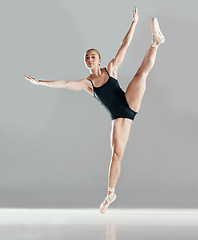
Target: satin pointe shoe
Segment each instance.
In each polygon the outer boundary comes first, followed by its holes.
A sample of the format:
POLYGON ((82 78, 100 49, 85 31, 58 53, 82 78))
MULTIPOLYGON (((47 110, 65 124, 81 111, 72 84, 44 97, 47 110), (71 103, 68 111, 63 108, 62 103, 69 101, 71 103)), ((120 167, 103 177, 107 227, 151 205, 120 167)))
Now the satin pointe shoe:
POLYGON ((153 38, 152 43, 152 47, 157 47, 165 41, 165 37, 164 36, 160 30, 159 25, 157 18, 152 18, 151 22, 152 32, 152 36, 153 38))
POLYGON ((108 195, 107 193, 107 196, 101 204, 99 210, 101 214, 104 214, 107 209, 112 202, 116 199, 115 188, 112 188, 108 187, 108 191, 111 191, 111 194, 108 195))

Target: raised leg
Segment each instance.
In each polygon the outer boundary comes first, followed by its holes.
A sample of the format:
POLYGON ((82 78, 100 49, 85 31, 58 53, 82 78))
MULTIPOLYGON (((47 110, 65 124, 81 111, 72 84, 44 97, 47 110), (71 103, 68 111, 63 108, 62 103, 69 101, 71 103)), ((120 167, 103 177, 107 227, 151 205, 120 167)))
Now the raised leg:
POLYGON ((152 33, 152 42, 146 54, 140 67, 132 80, 129 84, 125 93, 125 96, 130 108, 135 111, 138 112, 140 108, 141 103, 146 87, 146 79, 150 71, 153 67, 155 62, 157 50, 160 44, 161 44, 165 41, 165 37, 164 36, 161 32, 159 26, 159 24, 156 18, 151 19, 152 33))
POLYGON ((151 44, 144 58, 142 63, 132 80, 129 84, 126 90, 125 95, 125 96, 130 108, 136 112, 138 112, 140 108, 142 99, 146 89, 146 79, 150 71, 153 67, 155 62, 157 50, 157 47, 152 47, 152 44, 151 44))

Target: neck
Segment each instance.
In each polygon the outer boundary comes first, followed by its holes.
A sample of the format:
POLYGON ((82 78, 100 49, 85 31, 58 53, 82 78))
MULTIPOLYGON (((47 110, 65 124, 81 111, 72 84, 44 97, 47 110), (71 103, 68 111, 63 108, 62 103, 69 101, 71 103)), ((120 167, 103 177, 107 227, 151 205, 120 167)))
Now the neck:
POLYGON ((95 68, 90 70, 95 76, 100 77, 102 72, 101 73, 101 69, 99 68, 95 68))

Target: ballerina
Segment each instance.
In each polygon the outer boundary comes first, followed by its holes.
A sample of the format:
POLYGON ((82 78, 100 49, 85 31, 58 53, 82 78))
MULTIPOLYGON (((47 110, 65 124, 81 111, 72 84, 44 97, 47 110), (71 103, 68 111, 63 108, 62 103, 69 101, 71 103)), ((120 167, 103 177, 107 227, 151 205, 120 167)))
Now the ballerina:
POLYGON ((160 44, 164 42, 165 38, 160 29, 158 21, 155 17, 151 19, 152 36, 152 40, 140 67, 129 84, 125 92, 121 88, 117 79, 117 71, 123 61, 124 57, 132 39, 135 28, 138 21, 138 10, 136 6, 133 12, 133 19, 129 30, 123 40, 119 49, 115 55, 105 68, 100 68, 101 60, 100 53, 95 49, 90 49, 85 52, 84 57, 85 66, 90 70, 91 74, 86 78, 75 81, 68 81, 60 80, 48 81, 38 80, 32 77, 24 75, 27 80, 36 85, 42 85, 57 88, 64 88, 76 91, 84 90, 90 94, 105 107, 111 118, 112 124, 110 142, 112 152, 108 176, 108 189, 106 198, 104 199, 99 208, 100 213, 104 213, 112 202, 116 199, 115 189, 121 170, 121 162, 128 140, 132 123, 140 108, 142 100, 146 87, 146 80, 149 73, 153 67, 155 62, 157 50, 160 44))

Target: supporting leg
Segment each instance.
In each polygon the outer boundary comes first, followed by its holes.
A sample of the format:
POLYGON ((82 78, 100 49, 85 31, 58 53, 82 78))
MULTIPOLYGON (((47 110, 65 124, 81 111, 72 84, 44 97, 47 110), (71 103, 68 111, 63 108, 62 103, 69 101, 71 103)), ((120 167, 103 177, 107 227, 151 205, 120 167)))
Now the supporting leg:
POLYGON ((110 143, 112 152, 111 159, 109 167, 108 184, 109 187, 115 188, 118 179, 120 175, 121 169, 121 161, 123 157, 126 146, 128 141, 132 123, 132 120, 129 119, 119 118, 112 121, 112 126, 110 139, 110 143))
POLYGON ((116 199, 115 189, 117 181, 120 175, 121 167, 121 162, 128 140, 130 132, 132 121, 129 119, 119 118, 112 121, 111 142, 112 154, 110 163, 109 167, 108 184, 108 191, 107 196, 100 206, 100 212, 103 213, 107 210, 108 206, 116 199))
MULTIPOLYGON (((114 152, 111 159, 109 166, 108 181, 108 186, 112 188, 115 188, 116 186, 117 181, 120 175, 121 169, 121 163, 122 157, 118 155, 114 152)), ((108 194, 112 193, 110 192, 112 191, 108 191, 108 194)))

